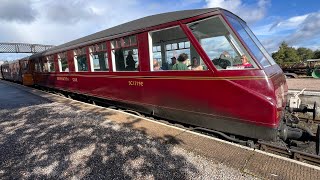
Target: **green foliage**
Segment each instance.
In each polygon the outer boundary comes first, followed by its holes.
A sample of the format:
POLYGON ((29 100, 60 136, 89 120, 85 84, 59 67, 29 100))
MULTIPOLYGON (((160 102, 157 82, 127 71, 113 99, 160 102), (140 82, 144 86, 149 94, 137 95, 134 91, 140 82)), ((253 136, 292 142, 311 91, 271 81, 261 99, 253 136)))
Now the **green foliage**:
POLYGON ((314 57, 312 58, 316 59, 320 59, 320 50, 316 50, 314 53, 314 57))
POLYGON ((297 49, 297 52, 300 58, 300 61, 303 61, 308 59, 312 59, 314 56, 314 52, 310 49, 302 47, 301 47, 297 49))
POLYGON ((272 54, 273 59, 280 65, 291 64, 305 61, 308 59, 315 59, 320 58, 320 50, 313 51, 313 50, 307 48, 301 47, 297 48, 299 49, 292 48, 294 47, 289 47, 287 43, 286 42, 282 42, 280 46, 278 51, 273 53, 272 54))

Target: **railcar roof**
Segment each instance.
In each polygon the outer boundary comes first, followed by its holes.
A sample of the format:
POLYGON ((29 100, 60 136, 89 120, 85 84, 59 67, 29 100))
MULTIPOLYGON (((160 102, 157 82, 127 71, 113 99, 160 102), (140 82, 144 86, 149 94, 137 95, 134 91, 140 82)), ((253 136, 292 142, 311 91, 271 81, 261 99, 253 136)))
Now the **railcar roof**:
POLYGON ((166 23, 172 22, 189 18, 208 13, 220 10, 226 10, 219 8, 206 8, 208 9, 203 9, 187 10, 171 12, 153 15, 142 18, 125 23, 105 30, 83 37, 52 48, 43 52, 35 54, 34 56, 47 55, 67 50, 75 47, 84 45, 88 43, 93 43, 121 34, 134 31, 152 27, 166 23))

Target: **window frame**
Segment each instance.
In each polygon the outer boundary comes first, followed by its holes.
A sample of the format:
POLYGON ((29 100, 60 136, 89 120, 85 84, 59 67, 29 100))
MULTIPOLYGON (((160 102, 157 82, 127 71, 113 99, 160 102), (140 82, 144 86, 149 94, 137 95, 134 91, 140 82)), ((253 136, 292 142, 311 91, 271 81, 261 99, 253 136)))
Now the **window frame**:
MULTIPOLYGON (((229 13, 224 16, 224 20, 228 23, 229 27, 230 28, 231 28, 233 32, 240 41, 242 45, 251 57, 259 67, 259 69, 263 69, 268 67, 273 66, 272 62, 267 58, 262 49, 257 45, 255 40, 252 38, 256 38, 261 45, 262 45, 258 39, 256 37, 248 26, 244 26, 245 22, 237 17, 229 13), (232 22, 228 19, 230 18, 238 22, 239 24, 243 29, 251 40, 254 45, 255 45, 257 49, 259 49, 261 53, 266 60, 269 64, 265 66, 256 58, 256 56, 248 45, 246 41, 244 41, 242 37, 235 28, 232 24, 232 22), (250 32, 248 32, 247 28, 248 28, 250 32), (253 36, 252 37, 250 33, 252 33, 253 36)), ((262 46, 264 50, 265 50, 263 46, 262 46)), ((268 53, 267 51, 266 53, 268 53)))
MULTIPOLYGON (((88 46, 89 54, 90 68, 91 72, 110 72, 109 61, 109 57, 108 44, 106 44, 110 41, 105 41, 103 42, 95 43, 95 44, 88 46), (104 53, 105 55, 104 60, 105 58, 106 66, 106 70, 103 70, 95 71, 94 67, 93 56, 96 53, 104 53), (100 50, 99 45, 101 45, 104 44, 105 49, 100 50)), ((100 66, 100 61, 99 64, 100 66)))
MULTIPOLYGON (((206 72, 210 71, 208 64, 206 62, 200 54, 196 49, 195 45, 192 42, 192 41, 187 34, 184 29, 181 25, 175 25, 173 26, 167 27, 159 29, 153 30, 148 31, 148 40, 149 54, 150 72, 199 72, 206 72), (175 28, 179 27, 184 34, 186 38, 186 39, 180 42, 175 42, 175 40, 173 40, 167 41, 167 45, 166 43, 163 48, 160 44, 155 44, 156 46, 160 46, 161 51, 164 50, 165 57, 163 58, 167 59, 167 53, 165 52, 175 50, 182 50, 178 48, 175 49, 167 50, 166 47, 170 43, 172 47, 172 44, 176 43, 177 45, 177 47, 179 47, 179 44, 183 42, 184 44, 187 42, 189 42, 189 50, 190 49, 192 45, 195 49, 195 50, 199 56, 204 64, 206 67, 206 69, 200 70, 194 70, 190 69, 181 71, 179 70, 169 70, 171 69, 165 70, 160 70, 162 71, 154 70, 153 67, 153 58, 154 60, 153 53, 153 46, 152 33, 169 29, 175 28)), ((190 62, 192 58, 193 57, 189 57, 190 62)), ((184 47, 183 49, 188 49, 184 47)))
POLYGON ((219 18, 221 22, 225 27, 229 33, 229 34, 232 38, 232 39, 228 37, 224 36, 229 43, 233 50, 241 56, 241 52, 242 53, 247 56, 247 58, 251 57, 250 58, 255 65, 254 66, 253 64, 254 68, 243 68, 237 69, 239 68, 231 69, 220 69, 216 67, 210 58, 207 53, 203 48, 200 43, 201 42, 197 40, 197 44, 198 43, 200 48, 201 48, 208 58, 210 62, 210 64, 214 67, 216 71, 221 72, 225 72, 237 70, 236 71, 246 70, 244 71, 261 69, 261 65, 257 62, 255 56, 252 55, 248 50, 246 44, 243 44, 242 39, 243 38, 239 38, 238 34, 229 23, 230 22, 223 17, 225 16, 218 14, 215 15, 209 16, 199 19, 191 21, 185 22, 185 24, 188 29, 194 37, 195 37, 191 30, 189 26, 190 24, 203 21, 214 18, 219 18), (235 42, 232 41, 234 40, 235 42))
POLYGON ((112 66, 112 71, 115 72, 141 72, 141 60, 139 50, 138 35, 136 34, 133 34, 125 36, 121 37, 117 37, 119 38, 109 40, 110 45, 110 49, 111 57, 110 55, 112 66), (139 65, 136 71, 129 71, 125 70, 121 71, 117 70, 116 65, 115 51, 121 49, 123 49, 123 52, 128 49, 131 49, 129 48, 136 49, 137 49, 138 53, 137 55, 138 57, 138 61, 139 65), (125 39, 128 38, 129 38, 129 45, 126 45, 125 43, 125 39), (133 43, 131 43, 131 38, 129 37, 135 37, 135 42, 133 43))
POLYGON ((89 68, 88 59, 87 53, 88 47, 84 46, 85 47, 80 47, 72 50, 73 54, 74 64, 75 72, 89 72, 89 68), (86 60, 85 63, 86 61, 87 70, 83 71, 79 71, 78 66, 78 57, 81 57, 84 56, 86 60))
POLYGON ((48 71, 49 73, 54 72, 56 72, 56 69, 54 59, 54 55, 47 55, 49 56, 45 56, 47 63, 48 71), (51 62, 53 66, 53 70, 51 71, 50 67, 51 67, 50 61, 51 62))
POLYGON ((57 52, 57 57, 59 69, 59 72, 70 72, 69 64, 68 60, 67 51, 64 52, 58 53, 57 52), (62 65, 61 60, 65 60, 67 63, 67 65, 68 71, 62 71, 62 65))

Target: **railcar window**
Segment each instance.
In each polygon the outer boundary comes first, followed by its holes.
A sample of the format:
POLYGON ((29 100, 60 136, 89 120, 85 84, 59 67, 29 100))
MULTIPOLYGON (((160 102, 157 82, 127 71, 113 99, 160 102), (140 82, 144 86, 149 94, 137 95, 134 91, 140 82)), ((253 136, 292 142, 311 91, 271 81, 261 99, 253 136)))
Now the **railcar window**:
POLYGON ((107 71, 109 70, 108 61, 108 56, 106 50, 107 50, 106 45, 106 43, 103 43, 91 46, 90 45, 89 52, 90 50, 90 55, 91 71, 107 71))
POLYGON ((51 55, 46 57, 48 69, 49 72, 55 72, 55 70, 54 57, 55 56, 51 55))
POLYGON ((195 49, 190 43, 187 37, 184 33, 180 27, 173 27, 171 28, 165 29, 157 31, 150 32, 149 35, 150 51, 149 49, 150 55, 150 63, 152 71, 165 70, 206 70, 207 68, 205 64, 195 49), (178 59, 179 55, 185 53, 189 57, 184 61, 179 62, 178 59))
POLYGON ((48 59, 47 58, 43 58, 41 62, 41 64, 43 72, 48 72, 49 71, 48 64, 48 59))
POLYGON ((210 59, 218 70, 234 70, 252 68, 257 68, 257 66, 246 51, 245 51, 240 42, 236 40, 231 32, 231 30, 227 28, 227 24, 222 21, 219 16, 210 18, 188 24, 188 26, 207 54, 210 59))
POLYGON ((113 59, 113 69, 116 71, 139 71, 139 59, 137 43, 136 36, 132 35, 134 36, 130 36, 122 38, 121 38, 111 41, 112 57, 113 55, 112 61, 113 59))
POLYGON ((276 64, 276 62, 274 60, 266 50, 261 43, 257 38, 246 24, 242 23, 241 23, 243 27, 244 27, 246 31, 256 44, 260 49, 271 64, 272 65, 276 64))
POLYGON ((41 64, 39 59, 36 59, 35 64, 35 68, 36 72, 41 72, 41 64))
POLYGON ((27 60, 26 60, 22 61, 22 62, 21 66, 22 64, 22 68, 23 72, 26 72, 28 70, 29 64, 27 60))
POLYGON ((69 70, 67 58, 66 52, 62 53, 60 53, 59 52, 58 57, 59 71, 62 72, 69 72, 69 70))
POLYGON ((88 71, 88 67, 86 53, 86 48, 84 47, 82 48, 81 48, 74 50, 74 60, 75 68, 76 72, 84 71, 88 71))
POLYGON ((243 27, 240 23, 240 22, 235 19, 228 16, 227 16, 229 21, 233 27, 235 29, 242 39, 246 44, 257 60, 260 64, 264 67, 270 66, 270 62, 267 60, 265 56, 261 51, 254 40, 252 38, 243 27))

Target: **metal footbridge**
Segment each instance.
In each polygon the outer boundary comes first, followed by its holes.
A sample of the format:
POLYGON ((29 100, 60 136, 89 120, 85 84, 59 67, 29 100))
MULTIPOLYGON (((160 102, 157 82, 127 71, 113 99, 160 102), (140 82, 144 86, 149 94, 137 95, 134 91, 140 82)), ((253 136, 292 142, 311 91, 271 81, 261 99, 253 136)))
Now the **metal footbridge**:
POLYGON ((53 47, 53 45, 46 45, 38 44, 20 43, 1 43, 0 41, 0 53, 35 53, 44 51, 53 47))

